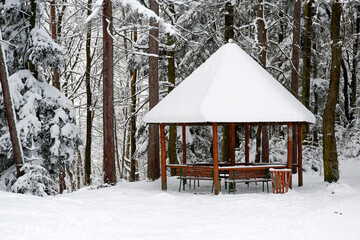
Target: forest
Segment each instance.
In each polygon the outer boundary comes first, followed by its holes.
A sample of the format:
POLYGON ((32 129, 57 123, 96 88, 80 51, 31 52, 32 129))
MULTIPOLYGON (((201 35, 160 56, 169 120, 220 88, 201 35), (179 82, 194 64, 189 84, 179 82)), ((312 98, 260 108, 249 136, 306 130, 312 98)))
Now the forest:
MULTIPOLYGON (((325 182, 337 182, 342 176, 338 166, 341 161, 348 159, 360 159, 359 43, 360 31, 360 0, 309 0, 303 1, 267 0, 33 0, 0 0, 0 79, 0 190, 44 196, 76 191, 85 186, 109 186, 121 181, 157 180, 160 176, 159 153, 159 127, 153 124, 148 125, 142 121, 145 114, 230 39, 260 64, 315 115, 316 123, 302 128, 303 171, 322 174, 325 182)), ((281 126, 262 127, 252 126, 250 130, 250 160, 257 162, 286 162, 286 129, 281 126), (265 155, 260 151, 268 151, 265 155)), ((211 128, 192 126, 187 128, 187 156, 191 161, 212 159, 211 128)), ((181 129, 173 126, 166 129, 168 161, 174 164, 182 162, 181 129)), ((218 128, 220 160, 229 161, 228 143, 228 126, 218 128)), ((240 125, 236 130, 236 161, 244 161, 244 131, 240 125)))

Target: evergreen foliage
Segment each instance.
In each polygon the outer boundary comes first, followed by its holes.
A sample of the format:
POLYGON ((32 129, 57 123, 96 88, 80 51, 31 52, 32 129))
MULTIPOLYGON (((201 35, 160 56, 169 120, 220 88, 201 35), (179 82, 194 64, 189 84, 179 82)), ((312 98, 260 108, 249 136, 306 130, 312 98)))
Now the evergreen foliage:
MULTIPOLYGON (((31 72, 27 70, 22 70, 10 76, 9 80, 13 95, 14 105, 18 121, 17 125, 25 159, 25 163, 23 167, 25 175, 15 183, 10 182, 6 189, 10 189, 12 184, 15 184, 12 189, 17 192, 27 192, 38 193, 43 196, 45 192, 53 194, 57 191, 55 186, 58 181, 58 177, 61 170, 68 169, 73 171, 77 154, 77 148, 81 142, 75 122, 75 112, 71 102, 61 93, 55 88, 46 83, 40 82, 32 76, 31 72), (36 179, 36 181, 32 183, 32 179, 36 179), (40 185, 44 185, 36 190, 40 185)), ((0 138, 0 146, 8 146, 1 148, 0 156, 7 159, 11 159, 12 155, 7 153, 11 152, 10 138, 8 134, 3 134, 0 138)), ((6 122, 1 121, 0 129, 3 133, 7 132, 7 127, 6 122)), ((1 99, 0 104, 3 104, 1 99)))
MULTIPOLYGON (((21 193, 30 193, 41 196, 58 193, 59 174, 66 171, 71 179, 74 169, 78 148, 81 141, 75 122, 75 111, 71 102, 64 94, 44 81, 46 69, 51 68, 60 70, 67 59, 66 50, 53 41, 42 26, 43 14, 40 1, 36 1, 37 9, 36 13, 31 12, 31 1, 26 0, 10 1, 6 0, 0 3, 0 27, 3 32, 4 45, 10 77, 9 82, 11 90, 14 108, 16 112, 18 133, 24 153, 24 164, 22 168, 24 175, 17 179, 12 177, 12 172, 8 171, 0 177, 4 179, 6 189, 21 193), (35 70, 40 79, 36 79, 34 74, 27 69, 30 63, 35 66, 35 70), (35 27, 31 28, 30 16, 36 16, 35 27)), ((0 173, 13 164, 12 152, 5 114, 2 110, 0 116, 0 173)), ((0 108, 4 109, 2 93, 0 89, 0 108)))

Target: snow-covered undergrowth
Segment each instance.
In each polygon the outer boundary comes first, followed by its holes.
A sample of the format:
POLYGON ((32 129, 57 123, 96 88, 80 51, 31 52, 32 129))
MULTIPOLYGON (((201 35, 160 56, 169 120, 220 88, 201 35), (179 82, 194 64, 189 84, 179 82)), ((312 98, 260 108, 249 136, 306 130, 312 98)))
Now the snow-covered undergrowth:
POLYGON ((304 176, 304 187, 297 188, 296 174, 294 177, 294 188, 289 193, 282 195, 263 193, 260 185, 240 186, 238 194, 229 194, 223 189, 221 195, 215 196, 210 193, 210 183, 201 183, 200 188, 178 192, 178 179, 169 178, 167 193, 160 190, 160 181, 148 182, 144 181, 132 183, 123 181, 112 187, 93 190, 84 188, 77 192, 44 198, 28 195, 0 192, 0 240, 21 239, 127 239, 221 239, 225 238, 236 239, 342 239, 352 240, 359 239, 360 231, 358 225, 360 217, 360 161, 349 160, 340 162, 341 182, 334 184, 326 184, 318 173, 307 172, 304 176))

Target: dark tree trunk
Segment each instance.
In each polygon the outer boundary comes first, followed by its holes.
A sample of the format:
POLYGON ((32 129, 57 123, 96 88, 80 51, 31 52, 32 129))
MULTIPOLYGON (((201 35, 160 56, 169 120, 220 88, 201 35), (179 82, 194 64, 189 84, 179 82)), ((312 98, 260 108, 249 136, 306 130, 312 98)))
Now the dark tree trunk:
MULTIPOLYGON (((92 113, 93 115, 92 106, 92 101, 91 78, 91 61, 92 63, 91 54, 91 22, 89 22, 87 27, 86 40, 86 66, 85 73, 86 95, 87 105, 86 112, 87 116, 86 125, 86 131, 85 154, 85 180, 87 185, 91 185, 91 155, 92 133, 92 113)), ((88 9, 87 13, 88 17, 91 13, 92 0, 88 0, 88 9)))
POLYGON ((63 165, 60 170, 59 177, 59 192, 61 195, 66 188, 65 179, 65 169, 64 165, 63 165))
MULTIPOLYGON (((55 0, 50 1, 50 17, 51 23, 50 21, 51 32, 51 36, 55 43, 56 41, 57 43, 57 28, 56 15, 56 11, 55 0)), ((59 90, 60 90, 60 77, 59 73, 55 68, 53 71, 53 86, 59 90)), ((62 194, 64 189, 66 189, 65 176, 65 169, 63 168, 60 173, 59 179, 60 183, 60 193, 62 194)), ((35 24, 35 22, 35 16, 33 20, 35 24)), ((34 75, 37 74, 36 70, 34 74, 34 75)), ((36 3, 34 3, 35 8, 36 7, 36 3)), ((33 27, 36 25, 34 24, 33 27)), ((33 68, 36 69, 36 67, 33 68)))
POLYGON ((5 57, 3 54, 2 43, 2 34, 0 30, 0 79, 4 102, 6 115, 7 120, 9 129, 11 144, 12 144, 13 152, 15 163, 17 174, 17 178, 23 175, 21 169, 23 165, 23 157, 21 145, 18 135, 16 127, 16 119, 10 91, 8 83, 7 69, 5 57))
MULTIPOLYGON (((299 64, 300 42, 300 38, 301 26, 300 22, 301 18, 301 0, 296 0, 294 4, 293 32, 292 51, 292 61, 293 67, 291 73, 291 91, 293 95, 297 98, 298 98, 298 92, 299 64)), ((293 152, 292 160, 293 164, 297 164, 298 160, 297 155, 298 148, 297 150, 298 143, 297 145, 298 133, 298 128, 296 124, 295 124, 291 127, 293 128, 292 132, 293 132, 293 145, 292 154, 293 152)), ((297 168, 293 166, 292 171, 294 174, 297 172, 297 168)))
MULTIPOLYGON (((135 138, 136 130, 136 106, 137 102, 136 93, 137 69, 135 69, 131 71, 131 94, 130 121, 130 140, 131 144, 130 151, 130 181, 136 181, 138 180, 137 175, 137 160, 135 159, 136 145, 136 136, 135 138)), ((134 40, 136 43, 136 32, 134 32, 134 40)))
POLYGON ((257 35, 259 46, 258 53, 259 51, 258 58, 260 63, 265 69, 266 67, 266 55, 267 51, 266 49, 267 33, 265 27, 264 16, 263 11, 264 13, 264 7, 263 0, 258 0, 257 9, 257 19, 258 17, 256 24, 257 24, 257 28, 258 30, 257 35))
POLYGON ((256 149, 255 162, 258 163, 261 161, 261 142, 262 144, 261 137, 262 126, 260 125, 259 124, 256 132, 256 149))
POLYGON ((356 107, 357 85, 357 70, 358 54, 360 27, 360 3, 358 3, 355 7, 356 16, 355 27, 355 33, 356 35, 355 40, 353 46, 353 53, 352 68, 351 83, 350 88, 351 86, 350 106, 350 121, 354 120, 354 112, 356 107))
MULTIPOLYGON (((314 107, 313 112, 315 116, 318 114, 319 110, 319 105, 318 101, 319 97, 316 89, 314 89, 314 107)), ((315 54, 313 57, 313 75, 314 79, 317 79, 318 77, 318 62, 315 54)), ((313 131, 313 143, 316 144, 318 143, 318 130, 315 128, 313 131)), ((313 42, 313 48, 316 53, 316 42, 313 42)))
POLYGON ((225 31, 224 36, 225 34, 225 41, 228 42, 229 40, 234 38, 234 7, 232 3, 231 2, 227 2, 225 6, 225 12, 226 10, 225 17, 225 31))
MULTIPOLYGON (((173 49, 174 47, 175 40, 174 36, 167 34, 168 40, 167 44, 170 49, 169 49, 167 53, 168 57, 168 67, 167 69, 168 81, 170 85, 168 89, 169 94, 173 89, 175 85, 175 53, 173 49)), ((169 126, 169 132, 168 151, 169 163, 174 164, 178 163, 177 158, 177 151, 176 147, 177 135, 177 127, 175 126, 169 126)), ((169 9, 172 14, 175 15, 175 13, 174 4, 170 4, 169 9)), ((171 176, 175 176, 176 174, 176 169, 172 167, 171 172, 171 176)))
MULTIPOLYGON (((258 0, 257 9, 257 26, 258 32, 257 34, 259 46, 259 51, 258 58, 261 65, 266 69, 266 56, 267 52, 266 48, 267 48, 266 44, 267 40, 267 33, 265 28, 264 15, 264 5, 263 0, 258 0)), ((261 161, 264 162, 269 162, 269 148, 268 131, 268 127, 265 125, 258 127, 257 138, 256 137, 257 142, 257 146, 256 159, 260 158, 258 155, 259 154, 258 150, 258 146, 262 145, 261 149, 261 161), (261 144, 257 141, 259 140, 258 135, 260 131, 261 133, 261 144)))
POLYGON ((348 86, 349 82, 348 73, 345 61, 344 60, 342 56, 341 61, 341 67, 343 72, 344 84, 343 90, 344 100, 344 110, 345 116, 348 122, 349 122, 350 118, 349 107, 349 101, 348 86))
MULTIPOLYGON (((36 17, 37 5, 36 0, 32 0, 30 1, 31 15, 29 20, 30 22, 30 31, 35 27, 36 23, 36 17)), ((34 65, 30 59, 28 59, 28 66, 29 70, 33 73, 34 76, 37 80, 38 75, 36 66, 34 65)))
MULTIPOLYGON (((137 102, 136 91, 137 71, 136 67, 130 71, 131 81, 130 85, 131 91, 131 97, 130 118, 130 181, 137 181, 138 179, 137 170, 138 172, 138 162, 135 158, 136 148, 136 129, 137 131, 136 122, 136 108, 137 102)), ((133 41, 137 43, 137 30, 135 29, 133 33, 133 41)))
POLYGON ((112 11, 111 0, 104 0, 103 9, 103 43, 104 47, 103 52, 103 109, 104 147, 104 157, 103 161, 104 177, 104 183, 115 184, 116 182, 115 156, 114 135, 114 127, 113 92, 113 50, 112 29, 112 11))
MULTIPOLYGON (((310 0, 305 3, 305 25, 304 40, 303 61, 303 65, 302 88, 302 102, 309 110, 310 108, 310 87, 311 65, 311 53, 312 25, 312 6, 313 0, 310 0)), ((303 139, 307 138, 307 135, 309 131, 309 125, 307 124, 303 126, 302 131, 302 135, 303 139)))
MULTIPOLYGON (((50 3, 50 7, 51 29, 51 34, 52 38, 56 43, 57 41, 57 28, 56 13, 56 9, 55 0, 52 0, 50 3)), ((60 76, 58 71, 56 70, 58 69, 54 69, 53 72, 54 76, 53 77, 53 86, 60 90, 60 76)))
MULTIPOLYGON (((231 2, 227 2, 225 6, 225 33, 224 31, 225 42, 227 43, 229 40, 234 38, 234 7, 232 3, 231 2)), ((230 158, 230 130, 229 125, 223 125, 222 130, 223 134, 222 149, 222 161, 225 162, 229 162, 230 158)))
MULTIPOLYGON (((158 40, 159 32, 158 28, 158 24, 154 18, 150 18, 150 23, 149 49, 149 53, 156 56, 149 56, 149 111, 157 104, 159 100, 158 77, 158 56, 159 51, 158 40)), ((149 136, 148 159, 148 178, 152 180, 157 180, 160 176, 160 170, 159 147, 159 124, 149 124, 149 136)), ((150 9, 158 15, 159 13, 159 8, 158 3, 154 0, 150 0, 150 9)))
MULTIPOLYGON (((284 10, 284 5, 282 1, 280 1, 279 4, 279 21, 280 29, 278 33, 278 42, 279 44, 283 42, 285 33, 285 26, 284 15, 283 8, 284 10)), ((296 3, 295 4, 296 6, 296 3)), ((294 14, 295 16, 295 13, 294 14)))
POLYGON ((336 182, 339 178, 339 174, 337 154, 336 140, 335 135, 335 109, 338 99, 339 92, 340 72, 341 54, 342 48, 342 44, 340 36, 340 27, 341 7, 341 3, 337 0, 333 0, 332 3, 331 30, 331 38, 332 42, 331 49, 331 56, 332 60, 331 62, 329 91, 325 108, 324 112, 323 123, 323 151, 324 173, 324 180, 328 182, 336 182))

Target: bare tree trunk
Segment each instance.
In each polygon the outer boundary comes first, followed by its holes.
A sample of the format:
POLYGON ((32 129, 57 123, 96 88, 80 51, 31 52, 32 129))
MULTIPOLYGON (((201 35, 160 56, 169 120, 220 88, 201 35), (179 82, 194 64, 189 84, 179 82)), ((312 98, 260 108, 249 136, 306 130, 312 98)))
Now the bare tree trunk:
MULTIPOLYGON (((298 98, 298 91, 299 65, 300 43, 300 38, 301 26, 300 22, 301 18, 301 0, 296 0, 294 4, 294 10, 293 31, 292 54, 292 61, 293 67, 291 73, 291 90, 293 95, 297 98, 298 98)), ((298 133, 298 128, 296 124, 295 124, 291 127, 293 128, 292 132, 293 132, 293 145, 292 154, 293 152, 292 160, 293 164, 297 164, 298 161, 297 156, 297 150, 298 143, 297 145, 298 133)), ((297 168, 293 166, 292 171, 293 175, 297 172, 297 168)))
MULTIPOLYGON (((56 43, 57 41, 57 28, 56 13, 56 9, 55 0, 52 0, 50 3, 50 7, 51 29, 51 34, 52 38, 56 43)), ((60 90, 60 77, 59 73, 55 68, 53 71, 54 76, 53 77, 53 86, 60 90)))
MULTIPOLYGON (((123 141, 122 154, 121 171, 121 176, 122 178, 126 178, 126 172, 124 171, 125 167, 126 150, 127 142, 127 127, 125 126, 123 134, 123 141)), ((125 117, 126 119, 127 115, 125 112, 125 117)))
MULTIPOLYGON (((137 181, 138 179, 136 174, 137 172, 137 160, 135 159, 136 145, 136 139, 135 135, 136 131, 136 99, 136 87, 137 73, 137 69, 134 69, 131 73, 132 77, 131 84, 131 97, 130 118, 130 140, 131 144, 130 163, 130 181, 137 181)), ((136 37, 136 32, 134 32, 134 41, 136 41, 136 37)))
MULTIPOLYGON (((131 146, 130 157, 130 181, 137 181, 138 179, 138 175, 136 174, 138 170, 137 166, 138 164, 136 158, 135 160, 136 144, 136 136, 135 138, 136 130, 136 108, 137 102, 136 91, 137 71, 136 67, 135 69, 131 70, 130 74, 131 78, 131 84, 130 82, 131 88, 131 97, 130 118, 130 142, 131 146)), ((136 42, 137 40, 137 30, 135 29, 133 33, 133 41, 136 42)))
MULTIPOLYGON (((154 18, 150 18, 150 23, 149 49, 149 53, 153 55, 149 57, 149 111, 157 104, 159 100, 158 77, 158 56, 159 51, 158 40, 159 33, 158 28, 158 24, 154 18)), ((160 176, 160 170, 159 147, 159 124, 149 124, 149 136, 148 159, 148 178, 152 180, 157 180, 160 176)), ((159 13, 159 8, 158 3, 154 0, 150 0, 150 9, 158 15, 159 13)))
POLYGON ((120 165, 120 159, 119 148, 117 132, 117 126, 116 115, 113 117, 115 118, 114 122, 115 122, 114 126, 115 138, 115 151, 117 167, 118 167, 119 177, 121 180, 123 177, 123 176, 120 165))
POLYGON ((261 132, 262 126, 260 125, 258 125, 256 132, 256 149, 255 162, 257 163, 261 162, 261 142, 262 144, 261 137, 261 132))
MULTIPOLYGON (((229 40, 234 38, 234 7, 232 3, 231 2, 227 2, 225 6, 225 30, 224 34, 225 42, 228 42, 229 40)), ((230 160, 230 129, 229 125, 223 125, 222 130, 223 134, 222 147, 222 158, 221 158, 223 162, 229 162, 230 160)))
POLYGON ((324 172, 324 180, 328 182, 337 182, 339 178, 339 174, 337 154, 336 140, 335 135, 335 109, 338 99, 339 92, 340 72, 341 57, 342 45, 340 33, 340 28, 341 4, 338 0, 332 0, 331 32, 331 38, 332 42, 331 51, 331 55, 332 59, 330 73, 330 80, 329 91, 325 108, 324 112, 323 123, 323 150, 324 172))
POLYGON ((63 164, 61 168, 60 167, 59 180, 59 192, 61 195, 66 188, 65 181, 65 168, 63 164))
POLYGON ((10 89, 8 83, 8 75, 5 57, 2 47, 2 34, 0 29, 0 79, 4 102, 6 115, 9 129, 11 143, 12 145, 15 163, 16 168, 17 172, 17 178, 23 175, 21 169, 23 165, 23 154, 21 145, 18 133, 17 133, 15 112, 12 101, 10 89))
POLYGON ((359 37, 360 31, 360 4, 358 3, 355 7, 356 16, 355 27, 355 33, 356 35, 355 40, 353 46, 353 53, 352 68, 351 83, 350 88, 351 86, 350 106, 350 121, 354 120, 354 112, 356 107, 357 85, 357 71, 358 53, 359 41, 360 35, 359 37))
POLYGON ((341 66, 343 73, 344 85, 343 89, 344 101, 344 113, 346 118, 349 123, 350 119, 349 106, 349 101, 348 86, 349 82, 348 73, 345 61, 342 56, 341 61, 341 66))
POLYGON ((279 23, 280 29, 278 33, 278 42, 279 44, 283 42, 285 33, 285 29, 284 12, 283 13, 284 6, 284 2, 282 1, 280 1, 278 5, 279 11, 279 23))
MULTIPOLYGON (((319 105, 318 101, 319 97, 317 92, 315 88, 314 91, 314 107, 313 112, 315 116, 318 114, 319 110, 319 105)), ((313 57, 313 75, 314 79, 318 78, 318 62, 315 54, 313 57)), ((315 128, 313 131, 313 143, 316 144, 318 143, 318 130, 315 128)), ((316 53, 316 42, 313 42, 313 48, 316 53)))
MULTIPOLYGON (((170 85, 168 89, 169 94, 174 88, 175 84, 175 53, 173 49, 174 48, 175 40, 174 36, 173 36, 169 34, 167 36, 168 40, 167 44, 170 49, 168 50, 167 54, 169 58, 168 59, 168 81, 170 85)), ((175 126, 169 126, 169 130, 168 151, 169 163, 174 164, 178 163, 177 158, 177 151, 176 147, 177 135, 177 127, 175 126)), ((170 4, 169 7, 170 12, 171 12, 174 17, 175 13, 174 4, 170 4)), ((176 170, 175 168, 171 168, 171 176, 175 176, 176 174, 176 170)))
POLYGON ((103 108, 104 144, 104 157, 103 161, 104 177, 104 183, 115 184, 116 182, 115 156, 114 135, 114 126, 113 117, 114 113, 113 104, 113 50, 112 27, 112 11, 111 0, 104 0, 103 11, 103 43, 104 47, 103 52, 103 108))
POLYGON ((76 166, 77 166, 76 172, 77 178, 77 185, 76 183, 77 189, 80 189, 82 185, 82 178, 84 171, 83 173, 82 160, 80 150, 78 150, 77 162, 76 166))
MULTIPOLYGON (((257 35, 259 44, 259 49, 258 58, 260 62, 260 63, 266 70, 266 54, 267 52, 266 48, 267 34, 265 27, 264 16, 264 7, 263 0, 258 0, 257 9, 257 25, 258 31, 257 35)), ((268 127, 265 125, 261 126, 259 126, 257 131, 260 131, 261 133, 261 157, 262 162, 269 162, 269 148, 268 131, 268 127)), ((260 143, 257 142, 257 146, 260 146, 260 143)), ((256 159, 259 159, 259 156, 256 156, 256 159)), ((258 136, 256 139, 257 139, 258 142, 258 136)), ((257 136, 259 133, 257 132, 257 136)), ((258 150, 257 153, 258 155, 258 150)))
MULTIPOLYGON (((313 0, 310 0, 305 3, 305 24, 304 41, 303 64, 302 88, 302 102, 309 110, 310 106, 310 87, 311 65, 311 53, 312 25, 312 6, 313 0)), ((302 129, 302 136, 303 140, 306 138, 309 131, 309 126, 307 123, 302 129)))
MULTIPOLYGON (((86 40, 86 48, 85 46, 86 54, 86 66, 85 73, 86 95, 86 101, 87 99, 86 108, 87 119, 86 122, 86 132, 85 153, 85 174, 86 184, 89 185, 91 184, 91 155, 92 133, 92 116, 93 112, 92 107, 92 101, 91 78, 91 64, 92 60, 91 55, 91 22, 89 22, 87 27, 86 40)), ((87 16, 90 16, 91 10, 92 0, 88 0, 88 7, 87 16)))
MULTIPOLYGON (((29 20, 30 22, 30 31, 35 27, 36 23, 36 15, 37 5, 36 0, 32 0, 30 1, 31 15, 29 20)), ((34 76, 37 80, 38 75, 36 66, 34 65, 30 59, 28 59, 28 66, 29 70, 33 73, 34 76)))

